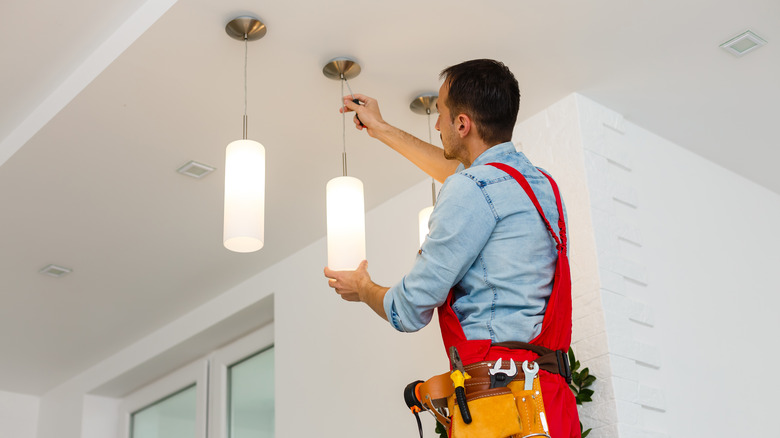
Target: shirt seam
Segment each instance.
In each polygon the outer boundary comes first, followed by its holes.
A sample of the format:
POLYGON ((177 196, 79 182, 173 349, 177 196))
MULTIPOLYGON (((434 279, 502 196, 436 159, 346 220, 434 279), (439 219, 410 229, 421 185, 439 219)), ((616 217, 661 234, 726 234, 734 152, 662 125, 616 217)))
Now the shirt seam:
POLYGON ((491 198, 490 197, 484 187, 488 184, 485 181, 477 179, 474 175, 464 172, 460 175, 462 175, 472 180, 479 189, 488 205, 493 216, 495 221, 499 221, 500 217, 497 212, 491 198))
POLYGON ((485 283, 490 289, 493 295, 493 298, 491 304, 491 313, 486 325, 490 336, 491 342, 496 340, 495 332, 493 328, 493 321, 495 320, 495 316, 497 299, 497 292, 495 287, 488 279, 487 267, 484 261, 484 257, 480 254, 479 258, 480 262, 483 272, 483 279, 485 283))

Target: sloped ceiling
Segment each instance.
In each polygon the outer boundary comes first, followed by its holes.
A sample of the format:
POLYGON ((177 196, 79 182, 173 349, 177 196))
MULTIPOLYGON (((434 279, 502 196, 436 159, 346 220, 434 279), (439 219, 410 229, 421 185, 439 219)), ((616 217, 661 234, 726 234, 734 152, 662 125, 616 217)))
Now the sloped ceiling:
MULTIPOLYGON (((521 121, 575 91, 619 112, 628 119, 780 194, 780 179, 774 171, 780 135, 775 128, 780 76, 780 3, 773 0, 624 2, 616 0, 573 1, 335 1, 271 2, 187 0, 41 1, 5 0, 0 13, 0 46, 4 59, 0 87, 0 287, 0 390, 39 394, 325 235, 324 186, 341 172, 340 84, 324 77, 320 70, 330 58, 347 55, 358 59, 363 69, 351 88, 379 99, 386 119, 416 135, 427 138, 427 121, 407 108, 415 94, 438 90, 438 71, 466 59, 487 57, 502 60, 514 71, 522 87, 521 121), (249 137, 266 145, 268 164, 266 247, 254 254, 231 254, 221 244, 224 146, 242 134, 244 45, 227 37, 223 28, 230 19, 243 14, 256 15, 268 25, 267 37, 248 45, 249 137), (750 28, 770 43, 740 59, 720 50, 719 44, 750 28), (190 159, 212 165, 218 170, 200 181, 174 172, 190 159), (50 262, 73 268, 75 272, 58 280, 37 273, 50 262)), ((350 128, 346 135, 351 175, 363 179, 369 209, 425 178, 421 172, 376 141, 350 128)))

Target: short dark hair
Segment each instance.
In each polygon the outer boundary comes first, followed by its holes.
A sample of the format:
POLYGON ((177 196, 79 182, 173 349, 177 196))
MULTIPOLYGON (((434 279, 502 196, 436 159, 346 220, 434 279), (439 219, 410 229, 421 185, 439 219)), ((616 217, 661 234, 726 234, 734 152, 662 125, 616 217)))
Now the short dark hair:
POLYGON ((519 108, 520 94, 517 80, 505 64, 491 59, 478 59, 465 62, 445 68, 440 75, 449 85, 447 103, 452 118, 461 113, 468 115, 477 124, 478 132, 483 140, 491 146, 511 139, 519 108))

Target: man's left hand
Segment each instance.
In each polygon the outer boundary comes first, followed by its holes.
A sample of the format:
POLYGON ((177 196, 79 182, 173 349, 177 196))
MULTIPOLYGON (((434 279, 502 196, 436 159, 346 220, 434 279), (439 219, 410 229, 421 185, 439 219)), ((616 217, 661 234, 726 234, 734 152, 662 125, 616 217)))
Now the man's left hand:
POLYGON ((363 260, 355 271, 334 271, 327 267, 324 268, 324 274, 329 280, 329 286, 333 288, 344 300, 354 302, 363 302, 367 304, 380 316, 387 320, 383 305, 384 296, 388 288, 377 285, 371 279, 367 269, 367 261, 363 260))
POLYGON ((329 280, 329 286, 335 289, 342 299, 353 302, 362 301, 360 294, 361 289, 365 289, 366 285, 372 283, 367 270, 367 261, 363 260, 355 271, 335 271, 325 266, 324 273, 329 280))

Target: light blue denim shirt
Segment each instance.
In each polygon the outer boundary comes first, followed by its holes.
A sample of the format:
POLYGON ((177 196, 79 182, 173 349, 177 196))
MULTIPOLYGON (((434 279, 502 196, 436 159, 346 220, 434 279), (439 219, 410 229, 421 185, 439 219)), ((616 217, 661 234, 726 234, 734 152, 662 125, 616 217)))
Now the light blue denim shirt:
POLYGON ((539 334, 548 298, 551 292, 557 254, 554 241, 534 206, 520 185, 508 174, 485 164, 497 161, 512 166, 526 177, 553 228, 559 234, 556 202, 549 182, 510 141, 492 147, 480 155, 468 169, 459 168, 443 185, 429 222, 429 233, 410 272, 385 295, 383 305, 391 325, 399 331, 410 332, 419 330, 430 322, 434 309, 444 303, 450 290, 454 287, 454 309, 468 339, 489 339, 494 342, 515 341, 528 341, 539 334))

